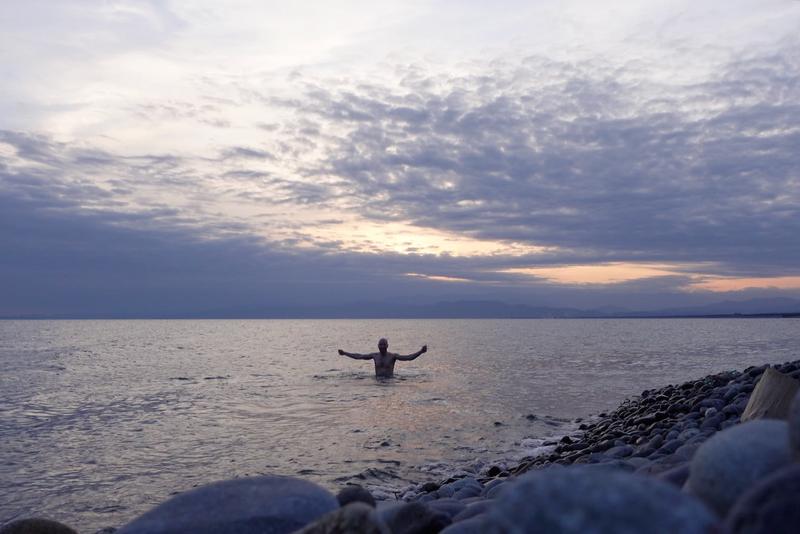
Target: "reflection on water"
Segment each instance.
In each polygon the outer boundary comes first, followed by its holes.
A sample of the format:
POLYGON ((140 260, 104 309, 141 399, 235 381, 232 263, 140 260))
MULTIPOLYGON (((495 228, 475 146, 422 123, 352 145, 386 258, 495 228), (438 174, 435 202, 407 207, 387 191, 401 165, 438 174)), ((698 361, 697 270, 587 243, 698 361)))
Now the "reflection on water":
POLYGON ((718 371, 798 358, 798 320, 401 320, 173 321, 0 321, 0 480, 0 522, 34 513, 59 519, 88 531, 122 523, 173 493, 215 480, 264 473, 301 475, 331 488, 350 480, 392 488, 441 475, 460 463, 513 457, 543 442, 539 438, 564 432, 563 422, 616 406, 625 395, 718 371), (375 380, 372 363, 338 356, 337 348, 371 353, 383 336, 389 337, 392 351, 410 352, 427 343, 430 351, 413 362, 397 362, 395 379, 375 380))

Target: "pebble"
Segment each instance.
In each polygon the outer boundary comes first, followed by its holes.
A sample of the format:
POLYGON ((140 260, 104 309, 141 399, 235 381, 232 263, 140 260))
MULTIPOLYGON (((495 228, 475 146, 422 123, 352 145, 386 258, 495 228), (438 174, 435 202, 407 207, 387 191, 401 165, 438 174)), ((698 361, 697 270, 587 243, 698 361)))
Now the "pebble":
POLYGON ((254 533, 277 534, 292 532, 340 507, 336 498, 326 490, 310 482, 289 477, 261 476, 237 479, 211 484, 176 496, 144 514, 122 528, 117 534, 171 534, 181 532, 191 532, 195 534, 231 533, 244 534, 254 533))
POLYGON ((708 439, 696 452, 691 462, 689 479, 687 485, 690 492, 700 498, 719 514, 723 516, 738 497, 760 478, 789 463, 790 459, 787 424, 782 421, 761 419, 750 421, 722 431, 708 439))
POLYGON ((621 534, 646 532, 655 533, 707 533, 715 526, 716 520, 711 512, 699 502, 668 484, 655 479, 612 470, 591 470, 579 465, 566 468, 529 473, 517 480, 487 514, 489 520, 509 532, 539 532, 621 534))

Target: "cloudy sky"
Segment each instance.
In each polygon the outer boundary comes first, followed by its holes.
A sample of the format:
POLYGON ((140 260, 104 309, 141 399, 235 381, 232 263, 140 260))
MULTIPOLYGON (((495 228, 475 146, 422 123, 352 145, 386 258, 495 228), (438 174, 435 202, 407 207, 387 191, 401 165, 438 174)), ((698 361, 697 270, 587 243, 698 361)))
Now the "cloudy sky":
POLYGON ((333 306, 365 301, 422 303, 457 299, 494 299, 545 306, 658 308, 761 296, 800 296, 800 2, 794 0, 622 1, 335 1, 276 2, 34 0, 0 5, 0 314, 152 314, 290 306, 333 306))

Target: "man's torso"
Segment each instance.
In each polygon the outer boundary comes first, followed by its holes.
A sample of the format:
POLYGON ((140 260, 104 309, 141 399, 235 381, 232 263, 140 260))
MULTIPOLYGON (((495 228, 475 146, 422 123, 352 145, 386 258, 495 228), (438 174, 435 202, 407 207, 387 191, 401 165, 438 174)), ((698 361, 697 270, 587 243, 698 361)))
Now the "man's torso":
POLYGON ((373 357, 375 368, 376 377, 383 377, 388 378, 393 376, 393 371, 396 360, 396 354, 387 352, 386 354, 376 353, 373 357))

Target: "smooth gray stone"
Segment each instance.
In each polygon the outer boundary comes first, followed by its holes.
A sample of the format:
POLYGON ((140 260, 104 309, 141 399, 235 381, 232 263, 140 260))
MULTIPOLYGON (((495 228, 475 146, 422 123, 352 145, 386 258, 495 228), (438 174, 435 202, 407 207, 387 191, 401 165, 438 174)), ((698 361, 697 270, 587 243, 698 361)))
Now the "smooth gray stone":
POLYGON ((721 423, 725 420, 725 415, 721 413, 716 413, 711 416, 704 419, 700 426, 700 429, 714 429, 718 428, 721 423))
POLYGON ((634 451, 633 447, 629 445, 620 445, 622 446, 617 446, 605 451, 605 455, 611 458, 624 458, 631 455, 634 451))
POLYGON ((791 448, 795 460, 800 460, 800 391, 795 397, 791 405, 787 419, 789 426, 789 436, 791 448))
POLYGON ((461 512, 453 518, 453 522, 463 521, 484 513, 489 510, 490 507, 493 506, 495 501, 491 500, 483 500, 469 505, 461 512))
POLYGON ((678 439, 672 439, 663 444, 658 450, 657 452, 663 454, 671 454, 681 446, 683 445, 683 442, 678 439))
POLYGON ((375 508, 376 503, 374 498, 369 491, 358 485, 350 485, 340 490, 336 497, 341 507, 354 502, 363 502, 375 508))
POLYGON ((508 482, 507 480, 498 479, 494 479, 485 485, 482 495, 490 499, 496 497, 500 491, 508 482))
POLYGON ((494 524, 487 518, 485 513, 453 524, 441 531, 441 534, 506 534, 508 531, 502 529, 498 526, 494 524))
POLYGON ((435 511, 442 512, 452 519, 461 512, 466 509, 466 505, 458 500, 451 498, 445 498, 428 503, 428 508, 435 511))
POLYGON ((688 479, 690 470, 689 463, 687 462, 678 464, 656 475, 658 479, 669 483, 679 488, 682 488, 688 479))
POLYGON ((446 498, 451 497, 455 494, 455 489, 449 484, 440 487, 435 493, 438 498, 446 498))
POLYGON ((670 470, 672 469, 682 462, 678 461, 673 461, 671 457, 666 457, 651 463, 636 470, 636 474, 650 476, 655 476, 670 470))
POLYGON ((353 533, 366 534, 391 534, 389 528, 380 520, 374 507, 359 501, 355 501, 322 517, 313 523, 308 525, 293 534, 349 534, 353 533))
POLYGON ((732 508, 726 519, 726 525, 732 534, 792 534, 797 532, 800 523, 800 465, 793 465, 780 470, 761 480, 741 496, 732 508))
POLYGON ((690 476, 686 486, 690 492, 700 498, 723 517, 735 500, 755 482, 790 462, 791 458, 789 448, 788 427, 785 421, 761 419, 747 422, 719 432, 707 440, 695 453, 690 464, 690 476))
POLYGON ((397 503, 378 510, 379 517, 390 529, 393 534, 412 534, 432 532, 437 532, 441 530, 452 522, 449 516, 441 512, 432 510, 425 505, 417 502, 397 503))
POLYGON ((426 503, 431 502, 437 500, 435 493, 430 493, 421 495, 417 498, 416 498, 415 502, 426 503))
POLYGON ((140 516, 123 527, 117 534, 174 534, 190 532, 197 534, 278 534, 292 532, 340 507, 336 498, 326 490, 310 482, 288 477, 263 476, 238 479, 215 483, 178 495, 140 516))
POLYGON ((572 466, 565 469, 530 473, 518 479, 487 513, 489 522, 508 532, 556 532, 564 534, 629 534, 645 532, 656 534, 668 533, 705 534, 715 527, 716 518, 703 504, 666 483, 651 478, 613 470, 589 470, 582 466, 572 466))
POLYGON ((630 464, 625 460, 607 459, 606 461, 593 464, 589 464, 582 466, 584 468, 588 470, 606 470, 604 471, 612 470, 627 471, 631 472, 635 470, 634 466, 630 464))
POLYGON ((454 490, 457 491, 467 487, 476 487, 482 489, 483 486, 475 478, 471 477, 465 477, 451 483, 454 490))
POLYGON ((700 434, 700 431, 696 428, 687 428, 679 434, 678 439, 682 441, 686 442, 691 439, 700 434))
POLYGON ((78 534, 74 529, 56 521, 39 518, 27 518, 14 521, 5 525, 0 528, 0 534, 78 534))
POLYGON ((630 458, 626 458, 625 461, 628 465, 632 466, 634 470, 640 469, 641 468, 652 463, 649 459, 640 457, 632 457, 630 458))
POLYGON ((653 448, 651 449, 656 450, 664 443, 664 438, 661 434, 657 434, 651 438, 647 444, 642 448, 647 449, 653 448))
POLYGON ((454 493, 453 498, 460 500, 480 496, 483 489, 481 485, 475 486, 469 485, 463 487, 459 489, 454 493))
POLYGON ((698 448, 699 448, 700 444, 685 444, 680 447, 674 451, 673 456, 676 460, 690 460, 698 448))

